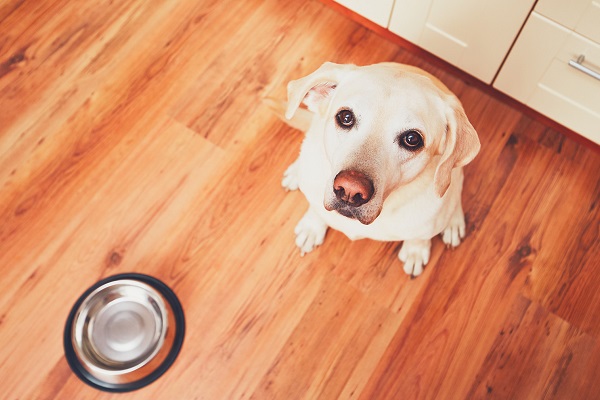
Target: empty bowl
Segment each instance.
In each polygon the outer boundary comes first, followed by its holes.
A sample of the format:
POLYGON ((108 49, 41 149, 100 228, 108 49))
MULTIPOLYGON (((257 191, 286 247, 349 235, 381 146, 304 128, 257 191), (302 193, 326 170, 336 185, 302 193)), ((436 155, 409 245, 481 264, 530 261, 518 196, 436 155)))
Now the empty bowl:
POLYGON ((148 275, 130 273, 117 275, 101 280, 87 290, 77 301, 70 312, 64 331, 64 347, 67 360, 74 373, 87 384, 98 389, 111 392, 122 392, 135 390, 150 384, 161 376, 174 362, 182 346, 185 327, 184 314, 180 303, 173 291, 162 282, 148 275))

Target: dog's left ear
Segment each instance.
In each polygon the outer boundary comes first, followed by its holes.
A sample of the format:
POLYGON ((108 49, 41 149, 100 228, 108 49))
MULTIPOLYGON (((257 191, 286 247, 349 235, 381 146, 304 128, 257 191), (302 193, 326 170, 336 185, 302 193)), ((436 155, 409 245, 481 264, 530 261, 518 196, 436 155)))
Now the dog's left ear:
POLYGON ((434 177, 435 190, 439 197, 443 197, 450 185, 452 168, 464 166, 473 160, 480 150, 480 142, 477 133, 472 125, 469 121, 461 104, 457 98, 453 95, 448 98, 448 109, 446 113, 447 122, 446 135, 445 139, 442 143, 440 151, 442 155, 434 177))
POLYGON ((291 119, 302 102, 304 103, 310 111, 317 112, 319 107, 323 100, 329 98, 343 77, 346 73, 357 68, 355 65, 326 62, 314 72, 303 78, 289 82, 288 87, 288 105, 285 115, 287 119, 291 119))

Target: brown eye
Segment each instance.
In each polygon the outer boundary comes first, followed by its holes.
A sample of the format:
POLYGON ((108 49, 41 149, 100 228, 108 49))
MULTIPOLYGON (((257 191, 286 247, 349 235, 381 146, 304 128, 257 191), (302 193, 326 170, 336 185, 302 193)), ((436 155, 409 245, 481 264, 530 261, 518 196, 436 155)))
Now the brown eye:
POLYGON ((411 151, 415 151, 421 148, 424 144, 423 139, 420 133, 414 130, 410 130, 401 134, 399 138, 399 144, 404 148, 411 151))
POLYGON ((336 114, 336 121, 339 127, 343 129, 348 129, 352 128, 355 124, 355 117, 352 111, 345 109, 343 109, 336 114))

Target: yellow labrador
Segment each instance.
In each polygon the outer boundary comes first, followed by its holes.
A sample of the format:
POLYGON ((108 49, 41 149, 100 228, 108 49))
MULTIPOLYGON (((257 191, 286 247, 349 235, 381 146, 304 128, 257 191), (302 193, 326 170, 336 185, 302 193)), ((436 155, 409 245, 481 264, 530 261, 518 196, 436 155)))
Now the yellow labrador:
POLYGON ((326 63, 313 73, 288 84, 288 100, 285 116, 293 126, 303 129, 306 133, 298 159, 286 170, 282 183, 287 190, 300 189, 308 200, 309 209, 296 226, 296 244, 304 255, 323 242, 328 227, 341 231, 351 239, 368 238, 383 241, 404 241, 398 256, 404 263, 404 271, 414 277, 420 275, 430 256, 431 239, 441 233, 445 245, 456 247, 465 235, 465 225, 461 199, 463 180, 462 167, 474 159, 480 148, 480 142, 459 101, 439 80, 418 68, 396 63, 382 63, 363 67, 326 63), (309 109, 299 108, 302 103, 309 109))

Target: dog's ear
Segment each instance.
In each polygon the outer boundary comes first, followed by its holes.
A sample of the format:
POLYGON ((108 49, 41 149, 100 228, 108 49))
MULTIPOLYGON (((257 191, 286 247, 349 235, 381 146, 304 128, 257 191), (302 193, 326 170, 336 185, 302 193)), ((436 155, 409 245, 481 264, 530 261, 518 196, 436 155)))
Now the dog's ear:
POLYGON ((338 64, 326 62, 314 72, 303 78, 289 82, 288 87, 288 105, 285 115, 287 119, 291 119, 302 102, 304 103, 311 112, 318 112, 320 103, 331 95, 340 81, 346 73, 357 68, 356 66, 347 64, 338 64))
POLYGON ((439 197, 443 197, 450 185, 452 169, 456 167, 460 167, 465 165, 472 161, 480 150, 480 142, 477 133, 472 125, 469 121, 461 104, 457 98, 453 95, 448 98, 448 108, 446 114, 447 123, 445 140, 442 141, 439 151, 441 155, 441 159, 436 171, 434 178, 435 190, 439 197))

